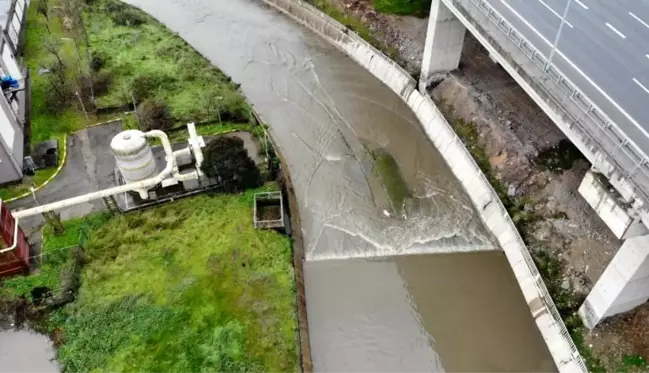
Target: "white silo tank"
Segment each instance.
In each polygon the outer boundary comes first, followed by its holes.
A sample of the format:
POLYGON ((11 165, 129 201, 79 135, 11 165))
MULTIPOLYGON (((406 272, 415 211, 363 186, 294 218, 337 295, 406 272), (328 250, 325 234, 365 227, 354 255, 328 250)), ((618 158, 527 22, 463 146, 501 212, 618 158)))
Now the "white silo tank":
POLYGON ((130 183, 144 180, 153 177, 156 173, 156 167, 155 160, 143 132, 138 130, 126 130, 116 135, 112 140, 110 146, 115 157, 117 166, 121 172, 126 183, 130 183))

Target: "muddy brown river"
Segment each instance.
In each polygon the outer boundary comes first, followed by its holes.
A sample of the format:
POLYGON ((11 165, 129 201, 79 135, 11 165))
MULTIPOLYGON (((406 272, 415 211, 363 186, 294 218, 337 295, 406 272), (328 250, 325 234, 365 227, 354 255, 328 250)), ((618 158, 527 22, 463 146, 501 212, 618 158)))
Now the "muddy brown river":
POLYGON ((128 0, 169 26, 242 86, 243 92, 270 124, 272 134, 287 162, 296 191, 306 250, 305 281, 312 356, 315 371, 556 371, 555 366, 534 323, 506 259, 485 230, 463 190, 419 126, 414 114, 385 86, 334 47, 257 0, 128 0))
POLYGON ((472 205, 433 145, 427 140, 413 113, 392 91, 328 43, 257 0, 127 0, 165 23, 234 79, 271 126, 271 132, 286 160, 296 190, 306 250, 305 281, 312 356, 315 371, 552 371, 556 369, 529 312, 504 255, 496 247, 477 216, 472 205))

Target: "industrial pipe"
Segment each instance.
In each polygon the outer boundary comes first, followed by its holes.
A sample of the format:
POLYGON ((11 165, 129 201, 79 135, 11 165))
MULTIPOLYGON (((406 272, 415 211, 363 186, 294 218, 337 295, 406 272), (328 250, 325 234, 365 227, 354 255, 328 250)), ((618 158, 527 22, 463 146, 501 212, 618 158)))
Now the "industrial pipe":
POLYGON ((200 178, 203 174, 200 168, 203 161, 203 157, 194 123, 187 123, 189 137, 188 141, 190 146, 173 152, 174 157, 177 158, 181 156, 190 156, 193 152, 196 162, 195 161, 196 170, 185 174, 181 174, 177 166, 177 161, 174 166, 173 177, 179 181, 195 180, 200 178))
MULTIPOLYGON (((0 254, 14 250, 17 247, 18 243, 18 229, 19 231, 18 219, 16 218, 14 222, 14 241, 12 245, 12 246, 0 250, 0 254)), ((0 200, 0 207, 2 202, 0 200)))
POLYGON ((164 170, 152 178, 107 189, 44 205, 24 210, 13 212, 13 216, 17 219, 67 207, 77 204, 87 202, 109 196, 134 190, 143 189, 159 184, 167 177, 173 173, 175 162, 175 158, 170 143, 166 134, 159 130, 153 130, 144 134, 145 137, 155 137, 160 138, 162 145, 167 157, 167 163, 164 170))
POLYGON ((12 212, 13 217, 15 218, 14 239, 12 246, 0 250, 0 254, 14 250, 18 244, 18 239, 19 219, 62 208, 130 191, 142 190, 160 183, 170 175, 180 181, 184 181, 194 179, 198 179, 202 174, 200 167, 203 161, 203 157, 194 123, 188 123, 188 130, 190 137, 189 141, 190 147, 174 152, 167 136, 163 131, 157 130, 152 130, 144 134, 145 137, 156 137, 160 139, 165 153, 167 162, 164 170, 152 178, 107 189, 40 206, 24 210, 12 212), (177 166, 176 157, 182 155, 189 155, 193 149, 196 160, 196 171, 185 174, 180 174, 177 166))

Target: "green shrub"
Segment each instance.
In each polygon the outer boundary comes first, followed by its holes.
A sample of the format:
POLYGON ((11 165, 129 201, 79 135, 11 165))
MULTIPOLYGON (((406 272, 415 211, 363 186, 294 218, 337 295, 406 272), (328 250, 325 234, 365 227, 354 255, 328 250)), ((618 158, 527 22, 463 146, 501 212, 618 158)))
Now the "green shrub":
POLYGON ((229 136, 221 136, 211 141, 206 148, 205 153, 205 159, 201 167, 202 171, 209 177, 221 184, 226 192, 242 191, 243 190, 260 186, 262 183, 261 175, 253 160, 249 156, 244 146, 243 140, 237 137, 229 136))
POLYGON ((166 130, 173 127, 174 122, 170 114, 167 106, 163 102, 154 100, 146 100, 137 107, 137 114, 143 129, 148 131, 153 129, 166 130))
POLYGON ((412 15, 420 17, 425 17, 430 13, 431 0, 373 0, 373 5, 379 12, 403 15, 412 15))
POLYGON ((65 83, 61 83, 58 77, 51 75, 47 77, 47 84, 45 87, 44 108, 48 114, 59 114, 69 108, 74 94, 73 89, 71 84, 65 83))
POLYGON ((108 13, 110 17, 116 25, 123 26, 138 26, 146 23, 146 19, 141 13, 134 9, 116 0, 110 0, 106 3, 105 8, 108 13))
POLYGON ((91 54, 90 69, 91 67, 92 71, 97 72, 103 68, 106 64, 108 60, 108 56, 104 53, 99 51, 92 51, 91 54))

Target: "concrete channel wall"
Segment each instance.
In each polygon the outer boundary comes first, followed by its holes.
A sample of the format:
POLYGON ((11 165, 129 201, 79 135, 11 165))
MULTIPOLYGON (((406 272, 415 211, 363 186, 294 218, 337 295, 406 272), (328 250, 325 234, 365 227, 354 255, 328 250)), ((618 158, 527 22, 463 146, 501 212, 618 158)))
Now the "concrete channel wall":
POLYGON ((415 113, 427 135, 437 148, 469 195, 483 222, 494 235, 507 257, 537 325, 560 372, 587 372, 586 367, 563 322, 527 249, 506 210, 488 181, 440 111, 428 95, 423 95, 416 89, 417 83, 407 72, 360 37, 311 5, 300 0, 262 0, 266 4, 275 8, 325 38, 374 75, 402 98, 415 113))

